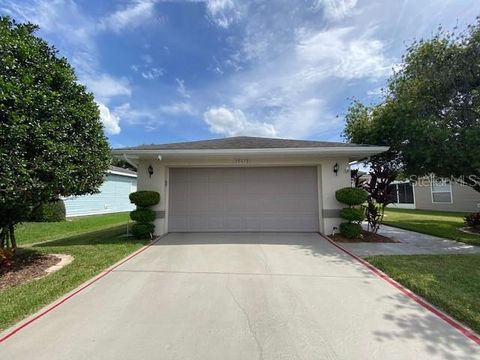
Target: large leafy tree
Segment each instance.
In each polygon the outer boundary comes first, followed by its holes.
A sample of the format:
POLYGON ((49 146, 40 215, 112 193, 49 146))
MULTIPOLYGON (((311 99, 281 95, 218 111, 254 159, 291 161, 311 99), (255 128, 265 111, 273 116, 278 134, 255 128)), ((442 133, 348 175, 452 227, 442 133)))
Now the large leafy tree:
POLYGON ((366 143, 390 146, 390 151, 374 159, 374 161, 390 161, 400 165, 406 175, 421 176, 432 173, 438 176, 454 176, 461 182, 480 192, 480 23, 476 23, 460 34, 446 33, 441 30, 431 39, 414 42, 406 51, 399 69, 389 80, 382 103, 374 106, 366 106, 358 102, 352 103, 347 114, 344 134, 348 140, 358 143, 366 143))
POLYGON ((72 68, 65 59, 58 56, 56 50, 39 37, 35 36, 36 26, 31 24, 18 24, 7 17, 1 17, 0 22, 0 247, 11 246, 15 249, 14 225, 26 218, 33 209, 41 204, 62 196, 78 195, 96 192, 104 180, 104 175, 111 159, 108 146, 99 117, 99 111, 92 94, 88 93, 83 85, 79 84, 72 68))

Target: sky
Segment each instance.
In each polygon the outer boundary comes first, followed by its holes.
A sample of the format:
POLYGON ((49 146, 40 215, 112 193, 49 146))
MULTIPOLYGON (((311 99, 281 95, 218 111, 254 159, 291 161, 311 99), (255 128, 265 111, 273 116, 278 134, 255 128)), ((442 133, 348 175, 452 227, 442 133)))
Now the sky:
POLYGON ((368 104, 378 102, 387 79, 399 64, 407 46, 416 39, 432 37, 440 25, 445 29, 463 29, 480 15, 480 0, 276 0, 264 1, 230 0, 178 1, 132 0, 0 0, 0 14, 10 16, 20 22, 31 22, 40 25, 39 35, 55 47, 73 66, 80 82, 95 95, 106 134, 112 147, 118 147, 186 141, 243 135, 333 141, 343 141, 341 135, 346 111, 353 98, 368 104))

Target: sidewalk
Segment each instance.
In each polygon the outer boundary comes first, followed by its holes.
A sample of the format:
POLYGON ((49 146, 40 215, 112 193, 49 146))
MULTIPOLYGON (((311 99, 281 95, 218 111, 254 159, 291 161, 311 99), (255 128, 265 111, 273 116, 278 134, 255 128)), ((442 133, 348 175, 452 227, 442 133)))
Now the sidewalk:
POLYGON ((424 234, 383 225, 382 225, 378 233, 400 242, 396 243, 342 243, 341 246, 360 256, 365 257, 373 255, 402 255, 425 254, 480 254, 480 246, 474 246, 455 241, 424 234))

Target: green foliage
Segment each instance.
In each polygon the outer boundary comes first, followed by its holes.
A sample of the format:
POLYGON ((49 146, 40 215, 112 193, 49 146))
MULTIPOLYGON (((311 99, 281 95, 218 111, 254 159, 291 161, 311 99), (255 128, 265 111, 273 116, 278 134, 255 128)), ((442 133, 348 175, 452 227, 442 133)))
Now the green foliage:
POLYGON ((146 207, 153 206, 159 203, 160 199, 160 195, 158 192, 154 191, 138 191, 130 194, 129 197, 130 201, 134 204, 139 207, 146 207))
POLYGON ((400 164, 406 175, 422 176, 431 173, 445 177, 466 175, 460 182, 480 191, 480 98, 480 69, 478 65, 480 57, 480 21, 461 34, 447 33, 441 31, 431 39, 414 42, 407 50, 399 70, 390 78, 381 103, 375 106, 368 107, 358 102, 353 102, 347 114, 344 135, 351 142, 390 146, 390 150, 379 157, 400 164))
POLYGON ((146 208, 140 208, 135 210, 130 213, 130 218, 134 221, 136 221, 140 223, 149 223, 154 221, 155 219, 155 213, 153 210, 146 208))
POLYGON ((349 223, 341 223, 340 226, 340 233, 349 239, 359 239, 362 233, 362 229, 361 224, 348 222, 349 223))
POLYGON ((150 223, 134 223, 133 225, 132 223, 131 231, 134 236, 139 239, 145 239, 150 238, 154 231, 154 224, 150 223))
POLYGON ((480 229, 480 212, 476 212, 478 213, 471 213, 466 215, 464 219, 465 224, 468 226, 473 227, 479 227, 480 229))
MULTIPOLYGON (((27 218, 31 210, 41 204, 62 196, 69 196, 95 193, 104 180, 104 175, 110 163, 110 153, 100 120, 98 107, 92 95, 79 83, 72 68, 64 58, 59 57, 55 49, 34 34, 38 27, 31 24, 18 24, 6 17, 0 17, 0 201, 0 228, 5 229, 27 218)), ((7 235, 1 235, 2 246, 7 235)))
POLYGON ((45 203, 39 206, 32 212, 30 220, 34 222, 55 222, 64 221, 66 218, 66 211, 64 202, 60 199, 52 202, 45 203))
POLYGON ((361 208, 345 208, 340 211, 340 217, 351 222, 362 222, 365 217, 364 210, 361 208))
POLYGON ((130 213, 131 220, 138 221, 132 225, 132 232, 135 237, 142 239, 149 237, 154 231, 154 224, 150 223, 155 220, 155 212, 147 208, 159 204, 160 198, 160 194, 155 191, 137 191, 129 195, 130 201, 136 205, 138 208, 130 213))
POLYGON ((342 203, 350 206, 359 205, 363 204, 367 199, 368 194, 365 190, 358 188, 346 187, 336 191, 335 195, 337 200, 342 203))

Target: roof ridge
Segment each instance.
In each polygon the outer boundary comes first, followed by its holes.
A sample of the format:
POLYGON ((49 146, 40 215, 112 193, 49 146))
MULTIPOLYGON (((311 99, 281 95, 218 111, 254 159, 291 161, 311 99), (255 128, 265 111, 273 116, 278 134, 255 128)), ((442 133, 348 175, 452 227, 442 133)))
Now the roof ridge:
POLYGON ((144 145, 115 149, 118 150, 175 150, 226 149, 255 149, 278 148, 327 147, 347 147, 370 146, 372 145, 363 145, 348 143, 326 141, 277 138, 258 137, 246 136, 237 136, 233 137, 229 137, 179 142, 175 143, 169 143, 144 145))

